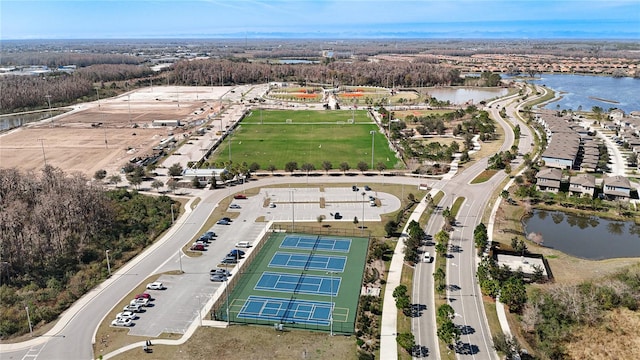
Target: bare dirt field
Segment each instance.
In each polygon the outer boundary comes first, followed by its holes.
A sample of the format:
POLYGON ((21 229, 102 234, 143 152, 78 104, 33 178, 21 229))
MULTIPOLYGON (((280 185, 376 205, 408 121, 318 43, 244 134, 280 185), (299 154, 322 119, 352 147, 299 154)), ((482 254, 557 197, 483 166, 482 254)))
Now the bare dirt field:
POLYGON ((219 102, 214 99, 221 98, 228 88, 158 87, 137 90, 117 97, 78 105, 71 111, 53 118, 53 121, 46 121, 29 125, 0 135, 0 167, 5 168, 15 167, 27 171, 39 169, 43 166, 46 158, 47 164, 60 168, 68 172, 79 171, 90 177, 98 170, 103 169, 110 175, 118 173, 120 167, 133 157, 150 154, 153 148, 172 133, 178 137, 190 128, 207 120, 207 116, 219 110, 219 102), (183 128, 161 127, 152 127, 152 120, 178 120, 187 125, 183 128))

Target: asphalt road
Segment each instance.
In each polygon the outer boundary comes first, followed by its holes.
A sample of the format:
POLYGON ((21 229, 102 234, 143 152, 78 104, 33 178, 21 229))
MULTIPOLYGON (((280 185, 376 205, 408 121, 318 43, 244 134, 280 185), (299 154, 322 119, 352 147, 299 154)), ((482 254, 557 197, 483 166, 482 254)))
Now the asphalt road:
MULTIPOLYGON (((462 331, 459 345, 456 351, 458 358, 485 359, 497 359, 497 355, 492 346, 492 341, 482 301, 482 296, 475 276, 478 260, 473 239, 473 230, 480 221, 492 193, 506 176, 505 172, 500 172, 486 182, 479 184, 470 184, 472 180, 487 167, 486 158, 465 169, 451 180, 442 180, 434 185, 434 189, 443 190, 445 196, 426 226, 425 232, 432 236, 442 228, 443 222, 441 214, 442 208, 451 207, 456 198, 461 197, 465 198, 456 218, 457 225, 451 235, 450 246, 447 255, 447 288, 446 295, 448 302, 455 310, 454 322, 462 331)), ((421 357, 440 358, 439 353, 434 303, 433 263, 418 263, 415 268, 412 297, 414 303, 420 305, 424 310, 411 322, 417 345, 421 347, 421 357)), ((505 138, 500 151, 509 150, 514 142, 513 133, 499 114, 498 105, 507 107, 506 112, 513 123, 515 113, 521 105, 513 96, 491 103, 490 114, 505 130, 505 138)), ((532 139, 530 131, 526 126, 521 126, 521 138, 519 142, 519 153, 524 154, 530 152, 532 139)), ((433 256, 437 256, 433 245, 423 246, 423 251, 429 251, 433 256)), ((520 155, 513 163, 514 170, 523 160, 520 155)))

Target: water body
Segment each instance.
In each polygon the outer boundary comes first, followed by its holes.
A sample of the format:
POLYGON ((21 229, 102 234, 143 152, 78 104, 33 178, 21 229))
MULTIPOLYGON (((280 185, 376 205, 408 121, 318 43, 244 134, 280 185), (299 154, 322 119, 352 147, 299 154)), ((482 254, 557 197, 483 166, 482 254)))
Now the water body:
POLYGON ((11 115, 4 115, 0 116, 0 131, 9 130, 23 125, 31 122, 35 122, 43 120, 52 117, 56 116, 63 113, 63 111, 53 110, 50 112, 37 112, 25 114, 11 115))
POLYGON ((640 257, 640 225, 636 225, 632 221, 622 222, 608 220, 595 217, 582 216, 556 211, 534 210, 533 215, 525 221, 525 230, 527 234, 533 232, 541 234, 544 240, 542 245, 559 250, 569 255, 586 259, 598 260, 611 258, 640 257))
POLYGON ((315 61, 300 59, 282 59, 278 61, 283 64, 314 64, 319 63, 319 61, 315 61))
POLYGON ((470 102, 477 104, 481 101, 484 101, 504 96, 508 93, 508 89, 502 88, 425 88, 430 96, 434 97, 440 101, 448 101, 454 104, 464 104, 470 102))
POLYGON ((617 108, 622 110, 627 114, 632 111, 640 111, 640 79, 627 77, 619 78, 600 76, 578 75, 542 74, 541 77, 533 81, 527 79, 527 82, 545 86, 557 92, 561 92, 562 99, 548 104, 544 107, 555 110, 559 104, 561 110, 568 109, 575 111, 581 106, 583 111, 591 111, 592 107, 596 106, 600 107, 606 111, 610 108, 617 108))

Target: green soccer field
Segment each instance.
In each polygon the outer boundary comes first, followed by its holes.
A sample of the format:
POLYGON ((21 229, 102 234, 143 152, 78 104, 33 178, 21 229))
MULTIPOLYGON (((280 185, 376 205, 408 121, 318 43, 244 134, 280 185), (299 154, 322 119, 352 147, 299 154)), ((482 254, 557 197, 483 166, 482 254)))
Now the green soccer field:
POLYGON ((347 162, 351 169, 356 169, 358 162, 363 161, 371 167, 372 136, 370 132, 374 130, 374 168, 380 162, 384 163, 387 169, 394 169, 398 160, 389 147, 385 136, 378 131, 378 127, 367 115, 366 111, 305 111, 257 110, 244 118, 229 140, 224 141, 212 155, 210 162, 219 163, 229 161, 229 153, 233 163, 258 163, 261 169, 265 169, 272 164, 279 170, 283 170, 287 162, 296 161, 300 167, 305 163, 310 163, 320 170, 324 161, 330 161, 335 169, 339 169, 340 163, 347 162), (348 123, 355 113, 355 120, 353 124, 348 123))
MULTIPOLYGON (((348 252, 341 252, 325 251, 318 249, 313 250, 313 254, 323 256, 343 256, 347 257, 343 271, 337 271, 330 274, 325 270, 272 267, 268 266, 277 252, 309 254, 312 250, 285 248, 281 248, 282 241, 287 235, 316 237, 318 235, 304 234, 290 234, 273 232, 261 247, 249 266, 242 274, 234 274, 236 285, 228 296, 230 318, 232 322, 258 324, 271 326, 279 319, 251 318, 243 318, 238 316, 249 297, 254 296, 274 298, 281 298, 286 300, 311 301, 335 303, 335 307, 333 311, 333 332, 344 334, 352 334, 355 330, 355 323, 368 246, 368 238, 323 236, 322 239, 351 239, 351 245, 348 252), (256 286, 264 272, 272 272, 292 274, 304 274, 308 276, 317 276, 334 279, 341 279, 336 295, 299 293, 279 290, 257 290, 256 286)), ((331 331, 331 326, 311 323, 292 323, 286 322, 285 326, 312 330, 331 331)), ((227 303, 223 302, 215 311, 217 320, 226 320, 227 303)))

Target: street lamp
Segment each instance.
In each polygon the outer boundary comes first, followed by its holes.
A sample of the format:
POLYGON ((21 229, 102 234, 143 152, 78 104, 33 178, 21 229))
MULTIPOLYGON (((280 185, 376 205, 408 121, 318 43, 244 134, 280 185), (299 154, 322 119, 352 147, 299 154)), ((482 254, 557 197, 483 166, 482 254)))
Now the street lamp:
POLYGON ((105 251, 107 264, 108 270, 108 275, 111 276, 111 270, 109 258, 109 254, 110 250, 107 250, 105 251))
POLYGON ((30 332, 30 336, 33 337, 33 331, 32 324, 30 319, 29 308, 28 306, 25 306, 25 308, 29 325, 30 332))
POLYGON ((364 191, 361 193, 362 197, 362 223, 361 232, 365 231, 364 230, 365 224, 364 214, 365 204, 364 197, 366 193, 364 191))
POLYGON ((374 143, 375 133, 377 133, 373 130, 369 132, 372 136, 372 147, 371 164, 371 168, 373 171, 374 165, 374 143))
POLYGON ((294 191, 296 190, 290 190, 290 198, 292 209, 292 232, 296 231, 295 230, 295 210, 294 191))
POLYGON ((174 205, 172 202, 171 207, 172 223, 173 224, 175 223, 174 208, 173 210, 174 205))

